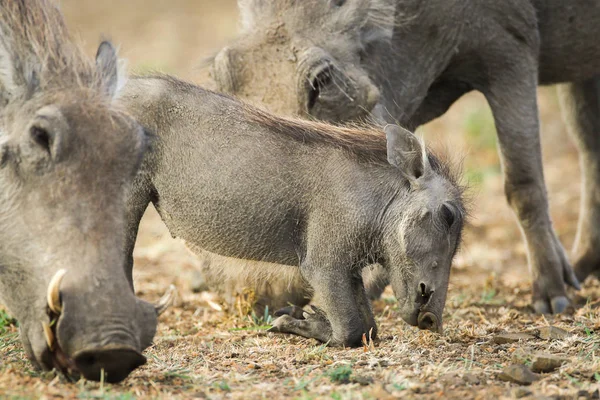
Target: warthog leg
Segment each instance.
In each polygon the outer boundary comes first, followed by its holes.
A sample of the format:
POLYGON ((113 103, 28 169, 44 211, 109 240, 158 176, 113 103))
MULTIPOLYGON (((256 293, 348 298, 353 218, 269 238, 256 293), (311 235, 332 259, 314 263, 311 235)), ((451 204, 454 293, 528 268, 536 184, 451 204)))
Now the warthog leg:
POLYGON ((569 130, 579 149, 582 178, 582 190, 578 230, 574 245, 573 252, 576 258, 575 273, 581 281, 593 274, 600 275, 600 141, 600 76, 586 81, 562 85, 559 89, 561 104, 569 130))
MULTIPOLYGON (((320 308, 313 307, 314 313, 302 313, 303 319, 293 318, 299 315, 299 311, 293 307, 285 311, 279 311, 283 314, 274 321, 273 331, 296 334, 305 337, 314 338, 333 346, 360 346, 363 334, 368 334, 375 324, 369 302, 362 282, 362 278, 356 269, 345 267, 338 258, 339 254, 323 252, 318 255, 313 255, 313 260, 306 260, 300 268, 302 275, 314 289, 316 302, 320 308)), ((344 252, 340 250, 340 254, 351 255, 350 251, 344 252)))
MULTIPOLYGON (((377 335, 377 327, 370 302, 364 285, 362 279, 359 277, 354 279, 352 288, 354 297, 357 303, 358 309, 362 319, 364 329, 368 330, 371 338, 375 338, 377 335)), ((379 266, 380 271, 386 272, 383 276, 387 277, 387 271, 383 270, 383 267, 379 266)), ((382 289, 386 288, 383 285, 382 289)))
POLYGON ((505 178, 505 190, 508 201, 517 216, 528 247, 528 259, 533 282, 533 305, 537 313, 559 313, 564 311, 569 303, 566 292, 567 284, 579 289, 579 284, 551 222, 543 173, 537 104, 537 56, 527 49, 518 46, 512 50, 516 54, 512 57, 506 56, 507 62, 488 67, 498 69, 493 75, 496 77, 490 86, 482 88, 493 112, 496 123, 505 178))
POLYGON ((283 308, 274 314, 279 317, 273 322, 273 327, 268 331, 293 334, 308 338, 313 338, 323 342, 329 342, 332 336, 332 328, 325 312, 315 306, 311 305, 312 313, 307 312, 300 308, 295 306, 283 308))

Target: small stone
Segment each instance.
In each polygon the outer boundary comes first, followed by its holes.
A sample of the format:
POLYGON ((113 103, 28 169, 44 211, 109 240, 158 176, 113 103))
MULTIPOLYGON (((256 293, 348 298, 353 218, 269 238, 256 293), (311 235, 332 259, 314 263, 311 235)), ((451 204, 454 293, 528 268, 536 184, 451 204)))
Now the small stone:
POLYGON ((512 382, 525 385, 529 385, 540 378, 537 375, 530 371, 525 365, 518 364, 514 364, 505 368, 498 376, 499 379, 505 381, 512 382))
POLYGON ((569 332, 560 328, 553 326, 546 326, 548 327, 543 327, 539 329, 539 338, 546 340, 563 340, 570 336, 569 332))
POLYGON ((446 386, 450 387, 456 385, 461 382, 460 381, 459 373, 455 372, 450 372, 440 376, 437 380, 446 386))
POLYGON ((476 376, 472 374, 465 374, 462 378, 465 383, 473 385, 478 385, 480 382, 479 378, 476 376))
POLYGON ((369 376, 359 375, 353 375, 349 378, 351 382, 360 384, 362 386, 366 386, 371 384, 375 381, 374 380, 373 378, 369 376))
POLYGON ((567 358, 554 355, 539 353, 534 356, 534 361, 531 369, 535 372, 542 372, 546 373, 551 372, 557 369, 562 365, 571 361, 567 358))
POLYGON ((512 396, 517 399, 522 398, 533 395, 532 391, 525 387, 517 387, 512 390, 512 396))
POLYGON ((503 333, 495 336, 492 339, 494 343, 499 344, 515 343, 521 340, 525 341, 529 340, 534 339, 534 336, 526 333, 503 333))

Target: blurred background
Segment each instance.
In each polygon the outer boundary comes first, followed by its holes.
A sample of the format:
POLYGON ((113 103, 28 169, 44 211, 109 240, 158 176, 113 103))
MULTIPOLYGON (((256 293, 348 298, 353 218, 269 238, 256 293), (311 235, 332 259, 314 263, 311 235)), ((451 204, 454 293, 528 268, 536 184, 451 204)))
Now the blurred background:
MULTIPOLYGON (((130 71, 136 73, 159 71, 172 74, 204 86, 209 73, 200 67, 204 58, 212 55, 236 35, 238 14, 235 0, 62 0, 62 7, 72 31, 77 33, 92 56, 101 38, 109 38, 120 47, 120 55, 128 60, 130 71)), ((465 234, 465 241, 454 267, 451 285, 456 288, 493 282, 515 287, 515 291, 528 290, 528 275, 524 245, 513 216, 505 201, 496 144, 495 128, 489 108, 481 95, 473 92, 457 102, 445 116, 419 129, 431 146, 441 149, 462 165, 464 178, 470 184, 471 218, 465 234)), ((539 97, 546 176, 555 226, 567 250, 571 247, 576 229, 580 180, 576 150, 569 139, 562 121, 555 88, 541 88, 539 97)), ((184 292, 189 289, 189 278, 198 261, 185 248, 182 242, 172 238, 154 211, 150 208, 143 221, 135 253, 137 287, 141 292, 159 290, 172 281, 184 292)))

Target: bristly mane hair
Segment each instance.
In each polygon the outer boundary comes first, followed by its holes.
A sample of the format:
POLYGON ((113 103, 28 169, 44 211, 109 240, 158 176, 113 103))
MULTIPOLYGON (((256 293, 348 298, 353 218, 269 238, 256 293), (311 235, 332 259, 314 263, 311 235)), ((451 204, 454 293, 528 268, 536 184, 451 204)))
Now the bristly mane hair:
MULTIPOLYGON (((342 126, 302 119, 277 116, 266 112, 256 107, 242 103, 245 114, 252 121, 278 134, 304 143, 323 144, 343 149, 361 161, 382 164, 388 164, 387 153, 387 143, 383 128, 366 124, 350 124, 342 126)), ((431 149, 426 149, 429 162, 433 171, 447 179, 453 186, 457 187, 462 195, 465 188, 460 184, 459 171, 447 158, 436 155, 431 149)))
POLYGON ((12 67, 12 73, 7 67, 0 70, 1 74, 10 74, 13 81, 20 86, 30 85, 33 80, 44 90, 60 87, 88 87, 97 86, 101 84, 99 75, 92 60, 85 55, 81 47, 76 44, 68 31, 60 11, 54 3, 49 0, 0 0, 0 57, 9 58, 0 61, 5 64, 10 63, 12 67))
MULTIPOLYGON (((315 121, 297 118, 279 116, 265 111, 260 108, 243 102, 234 96, 206 89, 166 74, 156 73, 142 77, 133 76, 133 79, 141 78, 146 79, 157 79, 166 81, 185 91, 199 91, 209 93, 213 96, 230 100, 240 107, 246 120, 270 131, 274 134, 286 137, 301 143, 331 146, 345 150, 348 154, 363 162, 388 165, 387 154, 387 143, 383 128, 365 123, 341 126, 315 121)), ((456 188, 462 204, 469 200, 465 195, 468 187, 461 183, 460 164, 456 165, 445 155, 439 156, 429 148, 426 149, 429 163, 433 171, 446 179, 456 188)), ((469 215, 467 210, 461 208, 460 212, 465 216, 469 215)))

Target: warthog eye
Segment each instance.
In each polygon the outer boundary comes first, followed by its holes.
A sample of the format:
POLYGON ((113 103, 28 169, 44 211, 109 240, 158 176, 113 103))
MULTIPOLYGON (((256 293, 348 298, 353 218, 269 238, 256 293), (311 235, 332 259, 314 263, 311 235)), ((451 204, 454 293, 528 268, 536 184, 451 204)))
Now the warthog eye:
POLYGON ((35 143, 41 147, 50 154, 51 152, 51 136, 47 130, 38 126, 34 126, 30 128, 30 134, 32 139, 35 143))
POLYGON ((331 1, 334 6, 340 7, 345 4, 346 0, 333 0, 331 1))
POLYGON ((334 66, 328 66, 316 74, 310 83, 310 86, 308 96, 308 110, 311 110, 314 106, 321 93, 333 82, 334 66))
POLYGON ((453 211, 448 205, 444 204, 443 203, 440 210, 441 216, 448 228, 452 227, 455 221, 455 216, 453 211))
POLYGON ((6 164, 8 160, 9 153, 8 152, 8 148, 5 146, 0 146, 0 168, 4 167, 6 164))

